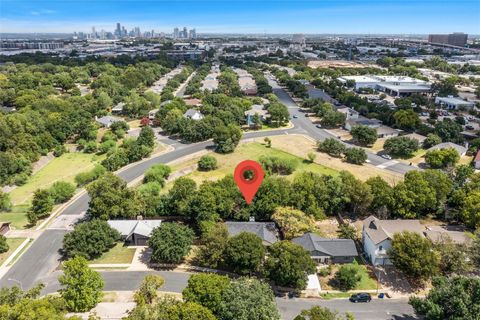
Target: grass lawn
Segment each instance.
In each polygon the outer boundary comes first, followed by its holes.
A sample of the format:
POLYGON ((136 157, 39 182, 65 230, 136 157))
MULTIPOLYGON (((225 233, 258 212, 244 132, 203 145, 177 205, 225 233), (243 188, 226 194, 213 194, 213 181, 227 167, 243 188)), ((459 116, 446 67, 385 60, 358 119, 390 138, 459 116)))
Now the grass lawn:
POLYGON ((125 246, 123 242, 121 242, 116 244, 113 248, 106 252, 100 257, 91 261, 90 260, 90 264, 126 264, 131 263, 136 249, 125 246))
MULTIPOLYGON (((360 280, 357 284, 352 290, 372 290, 377 288, 377 283, 375 277, 368 269, 366 265, 360 264, 358 266, 359 268, 360 280)), ((332 280, 335 276, 335 274, 339 269, 341 265, 332 265, 332 271, 330 275, 325 277, 319 276, 320 281, 322 290, 341 290, 333 286, 332 285, 333 281, 332 280)))
POLYGON ((10 192, 11 201, 15 204, 24 204, 30 201, 35 191, 40 188, 47 188, 57 181, 61 181, 74 182, 74 178, 78 173, 90 170, 94 167, 95 163, 102 159, 102 157, 90 154, 75 152, 73 153, 67 153, 59 157, 54 159, 39 171, 29 178, 26 184, 18 187, 10 192))
POLYGON ((25 238, 7 238, 7 243, 9 246, 9 250, 6 252, 0 254, 0 265, 2 265, 7 258, 18 248, 23 241, 25 241, 25 238))
POLYGON ((26 215, 29 208, 29 206, 27 205, 16 205, 18 206, 13 206, 12 210, 9 212, 0 212, 0 220, 3 221, 11 222, 11 226, 15 229, 25 229, 28 224, 28 220, 26 215))
MULTIPOLYGON (((215 153, 209 154, 216 158, 218 163, 218 169, 207 172, 203 172, 196 170, 186 176, 194 180, 199 184, 207 180, 218 180, 229 174, 233 174, 236 165, 240 162, 248 159, 257 160, 262 156, 275 156, 286 159, 297 160, 298 166, 293 174, 286 177, 291 180, 296 173, 307 171, 315 172, 321 174, 337 175, 339 173, 335 170, 316 163, 308 163, 303 160, 305 159, 275 148, 268 148, 263 144, 256 142, 240 144, 234 153, 224 155, 215 153)), ((197 163, 199 158, 197 158, 177 164, 172 167, 173 172, 187 168, 197 163)), ((173 184, 169 183, 163 191, 167 191, 173 184)))
MULTIPOLYGON (((344 298, 349 298, 351 295, 351 293, 345 292, 339 292, 337 293, 321 293, 320 296, 324 299, 329 300, 327 299, 344 298)), ((324 290, 323 288, 322 286, 322 290, 324 290)))

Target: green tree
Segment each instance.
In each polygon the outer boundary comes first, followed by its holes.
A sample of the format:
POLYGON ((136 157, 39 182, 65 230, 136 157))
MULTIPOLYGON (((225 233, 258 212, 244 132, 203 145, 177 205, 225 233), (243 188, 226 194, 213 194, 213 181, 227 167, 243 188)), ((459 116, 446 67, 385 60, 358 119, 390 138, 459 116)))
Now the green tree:
POLYGON ((114 247, 119 239, 120 241, 120 235, 117 230, 111 228, 107 222, 99 220, 93 220, 85 222, 76 225, 73 231, 65 235, 63 239, 63 250, 67 257, 81 256, 89 260, 100 257, 105 252, 114 247))
POLYGON ((406 275, 411 276, 420 281, 424 281, 438 274, 440 262, 439 254, 433 250, 433 246, 431 242, 418 233, 406 231, 405 232, 394 234, 392 241, 392 246, 388 251, 389 256, 395 267, 404 272, 406 275))
POLYGON ((474 228, 480 228, 480 190, 475 190, 471 192, 464 198, 460 214, 463 220, 469 227, 474 228))
POLYGON ((198 162, 198 169, 202 171, 210 171, 216 169, 218 165, 217 163, 217 159, 214 157, 209 155, 205 155, 201 157, 198 162))
POLYGON ((143 206, 136 191, 128 189, 125 181, 111 173, 107 173, 87 186, 86 188, 90 198, 87 215, 93 218, 100 218, 105 220, 109 218, 121 218, 134 217, 143 211, 143 206))
POLYGON ((440 256, 440 269, 443 275, 459 274, 463 274, 471 270, 472 267, 471 262, 469 259, 469 253, 466 245, 457 243, 452 240, 448 235, 442 235, 434 244, 434 248, 439 252, 440 256))
POLYGON ((384 180, 381 177, 378 176, 369 178, 366 182, 370 187, 371 192, 373 196, 373 199, 370 206, 370 210, 374 212, 378 215, 384 217, 389 217, 389 213, 394 204, 395 201, 393 188, 384 180))
POLYGON ((442 139, 437 135, 433 133, 429 133, 426 138, 423 142, 423 148, 426 149, 430 148, 442 142, 442 139))
POLYGON ((307 158, 310 163, 313 163, 315 161, 316 155, 314 152, 310 152, 307 154, 307 158))
POLYGON ((0 235, 0 253, 3 253, 8 251, 9 250, 9 246, 7 242, 7 238, 4 235, 0 235))
POLYGON ((359 126, 354 126, 351 131, 351 134, 354 140, 354 141, 360 145, 365 146, 373 145, 377 139, 377 133, 376 129, 368 127, 369 126, 357 125, 359 126))
POLYGON ((438 169, 441 168, 445 168, 449 166, 453 166, 457 163, 460 158, 460 156, 457 151, 453 148, 448 148, 444 149, 437 149, 428 151, 425 155, 425 162, 432 168, 438 169))
POLYGON ((213 314, 218 315, 222 306, 222 299, 225 292, 230 287, 230 279, 226 276, 209 273, 203 274, 195 274, 190 276, 187 286, 182 293, 183 299, 187 302, 197 303, 211 310, 213 314))
POLYGON ((350 264, 342 265, 338 271, 336 272, 334 280, 335 280, 336 284, 341 290, 346 291, 353 289, 357 285, 361 278, 359 271, 359 267, 356 263, 350 264))
POLYGON ((443 142, 461 142, 463 139, 460 133, 464 130, 461 125, 447 118, 442 121, 438 121, 435 125, 435 133, 441 138, 443 142))
POLYGON ((282 104, 277 102, 274 102, 267 105, 267 110, 270 115, 269 120, 269 121, 273 126, 278 127, 282 126, 283 125, 287 122, 289 117, 289 113, 287 108, 286 106, 282 104))
POLYGON ((395 126, 400 129, 408 131, 412 131, 416 129, 421 125, 421 121, 417 113, 411 109, 403 109, 396 112, 395 112, 393 116, 395 121, 395 126))
POLYGON ((162 223, 161 226, 153 230, 150 238, 147 243, 152 250, 152 254, 151 258, 152 262, 179 263, 189 253, 194 236, 193 232, 189 227, 174 223, 162 223))
POLYGON ((55 203, 60 204, 58 203, 63 203, 69 200, 74 194, 76 189, 74 185, 72 183, 61 181, 57 181, 48 190, 55 203))
POLYGON ((222 265, 224 253, 227 245, 228 235, 228 231, 224 223, 217 223, 212 227, 203 233, 202 237, 202 241, 203 245, 200 249, 198 259, 200 264, 212 268, 217 268, 222 265))
POLYGON ((153 148, 155 144, 155 134, 153 130, 150 126, 143 126, 141 130, 136 142, 141 145, 148 146, 146 147, 153 148))
POLYGON ((338 225, 340 226, 338 232, 339 238, 347 239, 358 240, 359 236, 358 237, 357 229, 352 225, 346 223, 338 225))
POLYGON ((345 154, 345 158, 348 163, 352 163, 355 164, 360 165, 366 162, 367 158, 367 154, 365 150, 361 148, 355 148, 351 147, 353 148, 347 148, 344 153, 345 154))
POLYGON ((276 306, 274 295, 269 285, 254 278, 240 278, 239 280, 233 281, 224 293, 222 297, 222 305, 219 314, 219 318, 223 320, 236 320, 240 319, 245 320, 256 320, 260 319, 279 320, 280 318, 276 306))
POLYGON ((412 156, 414 152, 418 151, 419 145, 418 140, 412 138, 406 137, 393 137, 387 139, 384 144, 384 150, 389 154, 396 157, 408 158, 412 156))
POLYGON ((165 179, 167 179, 171 172, 171 168, 167 165, 163 164, 156 164, 152 166, 144 173, 143 183, 155 182, 159 183, 163 188, 165 184, 165 179))
POLYGON ((220 153, 230 153, 234 151, 240 140, 242 136, 242 132, 238 126, 233 124, 229 124, 228 126, 218 127, 215 130, 213 138, 213 141, 215 145, 215 150, 220 153))
POLYGON ((305 289, 308 281, 308 275, 314 273, 316 269, 316 265, 309 253, 299 245, 288 241, 281 241, 275 243, 268 248, 269 254, 264 267, 264 273, 267 278, 275 282, 277 285, 291 287, 298 289, 305 289))
POLYGON ((0 190, 0 211, 10 211, 12 206, 12 205, 9 194, 4 192, 0 190))
POLYGON ((30 224, 34 225, 38 220, 43 218, 49 215, 53 208, 54 202, 48 190, 42 189, 37 189, 34 194, 31 206, 27 214, 27 217, 30 224))
POLYGON ((63 287, 60 291, 60 295, 64 300, 69 311, 76 312, 83 312, 88 311, 97 305, 102 296, 102 290, 104 286, 104 282, 99 273, 89 268, 87 260, 82 257, 78 256, 65 262, 63 265, 64 274, 59 277, 59 282, 63 287))
POLYGON ((227 267, 234 272, 244 275, 255 272, 259 269, 265 255, 265 249, 260 238, 255 234, 247 232, 242 232, 235 236, 228 239, 224 257, 227 267))
POLYGON ((158 275, 151 274, 145 276, 140 286, 134 295, 134 301, 139 305, 152 304, 157 297, 157 292, 163 285, 165 281, 162 277, 158 275))
POLYGON ((426 320, 462 319, 471 320, 477 319, 480 312, 480 277, 467 277, 457 276, 452 278, 440 277, 434 278, 432 282, 433 286, 425 298, 411 297, 409 301, 418 315, 424 316, 426 320))
POLYGON ((336 111, 327 111, 323 116, 321 120, 322 127, 323 126, 328 128, 339 127, 343 125, 344 125, 346 117, 343 113, 336 111))
POLYGON ((278 226, 282 232, 283 236, 287 239, 291 239, 302 235, 307 232, 312 232, 316 230, 315 224, 315 220, 312 216, 308 216, 303 212, 294 208, 286 207, 278 207, 275 211, 271 218, 278 226))
POLYGON ((340 141, 334 138, 328 138, 323 141, 318 141, 317 143, 318 151, 323 152, 335 157, 341 157, 341 155, 345 152, 346 148, 344 144, 340 141))
POLYGON ((315 306, 307 310, 302 310, 300 314, 293 319, 296 320, 344 320, 342 319, 349 320, 354 320, 354 318, 351 314, 347 313, 345 317, 346 318, 339 316, 337 312, 334 312, 327 308, 322 307, 318 306, 315 306))

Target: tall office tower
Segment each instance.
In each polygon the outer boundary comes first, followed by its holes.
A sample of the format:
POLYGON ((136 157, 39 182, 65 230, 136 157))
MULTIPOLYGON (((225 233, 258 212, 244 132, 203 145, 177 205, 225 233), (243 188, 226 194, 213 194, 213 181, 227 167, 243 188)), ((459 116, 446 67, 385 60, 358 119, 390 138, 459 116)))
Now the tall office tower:
POLYGON ((175 29, 174 27, 173 37, 174 39, 178 39, 179 37, 179 30, 177 26, 175 29))
POLYGON ((155 33, 153 29, 151 31, 151 37, 154 38, 155 37, 155 33))
POLYGON ((463 47, 465 46, 467 42, 468 34, 460 33, 454 33, 452 34, 430 34, 428 38, 428 42, 432 43, 443 44, 448 44, 450 45, 463 47))
POLYGON ((192 39, 196 39, 196 29, 194 28, 195 29, 191 29, 189 32, 189 38, 192 39))
POLYGON ((93 39, 96 39, 97 37, 95 28, 93 25, 92 30, 91 38, 93 39))
POLYGON ((182 34, 182 38, 188 38, 188 32, 186 27, 184 27, 183 30, 182 34))
POLYGON ((121 28, 121 27, 120 23, 117 23, 116 26, 115 35, 119 37, 120 37, 122 33, 121 28))
POLYGON ((126 26, 122 26, 122 31, 121 35, 122 37, 127 36, 127 31, 125 27, 126 26))
POLYGON ((139 27, 135 27, 134 30, 134 36, 137 37, 141 37, 140 27, 139 29, 139 27))

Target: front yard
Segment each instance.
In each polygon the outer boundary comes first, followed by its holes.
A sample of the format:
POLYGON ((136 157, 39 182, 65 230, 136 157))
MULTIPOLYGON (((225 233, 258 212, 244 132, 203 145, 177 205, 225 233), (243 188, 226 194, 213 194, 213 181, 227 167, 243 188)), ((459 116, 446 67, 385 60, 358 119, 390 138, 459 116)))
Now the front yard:
MULTIPOLYGON (((376 278, 372 271, 369 270, 367 266, 362 264, 358 264, 358 268, 360 277, 360 280, 352 290, 373 290, 377 288, 377 283, 376 278)), ((319 279, 321 284, 322 291, 337 290, 341 290, 335 286, 335 282, 334 280, 335 274, 339 269, 341 265, 334 264, 332 265, 330 274, 327 276, 323 276, 319 275, 319 279)))
POLYGON ((89 262, 91 264, 130 264, 135 254, 136 248, 129 247, 125 246, 123 242, 121 242, 116 244, 113 248, 106 252, 100 257, 89 262))

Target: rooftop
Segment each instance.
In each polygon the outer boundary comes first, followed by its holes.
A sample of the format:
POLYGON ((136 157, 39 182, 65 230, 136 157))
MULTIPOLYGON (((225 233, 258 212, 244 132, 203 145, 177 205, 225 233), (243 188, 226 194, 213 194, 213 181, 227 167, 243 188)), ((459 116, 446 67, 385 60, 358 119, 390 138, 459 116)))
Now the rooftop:
POLYGON ((292 239, 292 243, 293 242, 302 246, 306 250, 310 252, 314 251, 318 251, 326 254, 333 257, 356 256, 358 255, 354 241, 350 239, 334 239, 322 238, 317 235, 313 233, 307 233, 299 237, 292 239))
POLYGON ((374 243, 377 244, 387 239, 391 239, 395 233, 399 233, 405 231, 415 232, 422 235, 425 230, 425 226, 421 225, 419 220, 407 220, 399 219, 385 220, 381 220, 373 216, 370 216, 363 221, 363 226, 364 230, 374 243))
POLYGON ((278 232, 276 227, 273 222, 235 222, 229 221, 225 222, 230 236, 235 236, 242 232, 247 232, 255 234, 268 244, 272 244, 278 241, 278 232))
POLYGON ((134 233, 142 236, 149 237, 154 228, 161 226, 161 220, 107 220, 108 224, 115 229, 120 233, 122 237, 128 238, 134 233))
POLYGON ((466 148, 463 146, 450 142, 445 142, 436 145, 428 149, 427 151, 445 149, 452 148, 454 149, 461 155, 465 154, 467 152, 467 148, 466 148))
POLYGON ((436 102, 442 102, 453 105, 463 105, 474 106, 475 104, 475 103, 468 101, 463 100, 463 99, 456 97, 436 97, 436 102))

